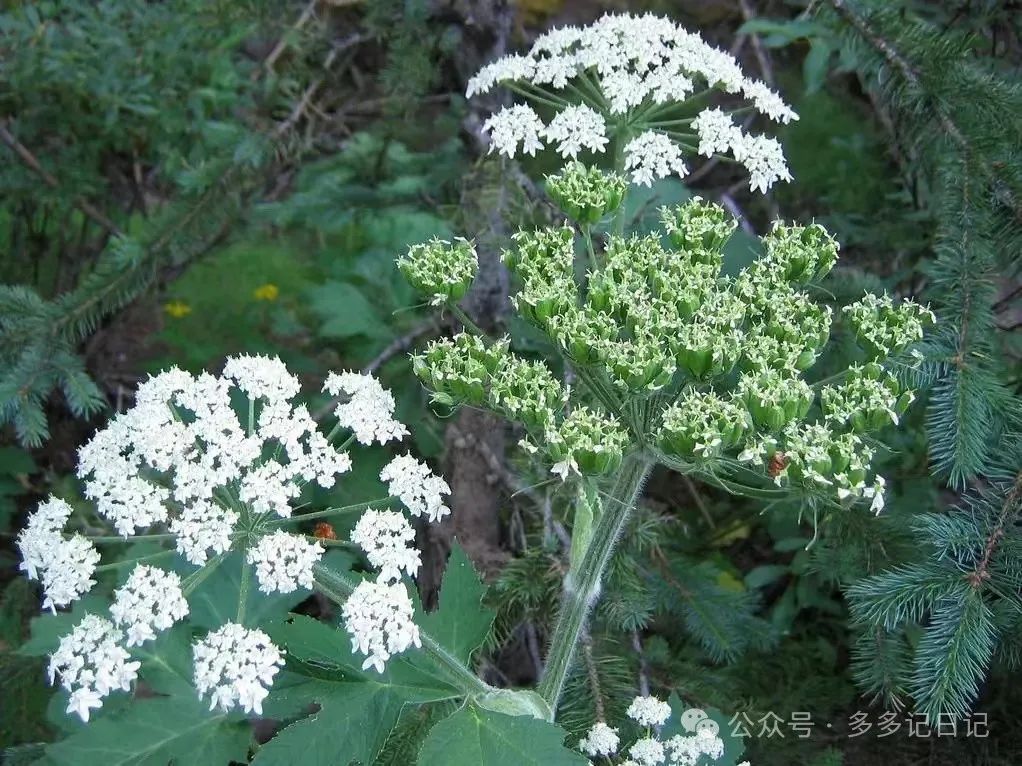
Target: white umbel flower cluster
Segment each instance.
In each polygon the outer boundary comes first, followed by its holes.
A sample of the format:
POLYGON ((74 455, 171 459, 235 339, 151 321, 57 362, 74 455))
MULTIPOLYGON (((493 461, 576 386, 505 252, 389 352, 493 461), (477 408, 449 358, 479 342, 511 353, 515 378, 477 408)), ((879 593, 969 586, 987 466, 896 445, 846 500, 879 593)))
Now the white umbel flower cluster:
POLYGON ((666 756, 664 746, 659 740, 649 737, 638 739, 629 749, 628 753, 634 763, 640 766, 657 766, 663 763, 666 756))
POLYGON ((451 511, 443 501, 442 495, 450 495, 450 487, 443 479, 433 474, 425 464, 418 461, 410 455, 397 456, 385 466, 380 474, 380 479, 388 484, 390 496, 398 497, 412 515, 424 516, 431 522, 438 522, 451 511))
POLYGON ((254 565, 256 577, 261 591, 265 593, 290 593, 300 588, 312 589, 314 578, 313 566, 318 563, 323 554, 323 547, 318 543, 308 541, 302 536, 279 530, 262 537, 248 552, 248 562, 254 565))
POLYGON ((256 629, 247 629, 235 623, 227 623, 193 645, 195 686, 200 696, 210 695, 210 709, 219 708, 226 712, 238 706, 248 713, 262 714, 262 704, 275 677, 284 662, 283 655, 264 632, 256 629))
POLYGON ((44 593, 43 607, 55 612, 56 608, 66 606, 91 589, 95 582, 92 578, 101 555, 88 540, 77 533, 66 540, 61 531, 73 512, 71 506, 62 500, 52 497, 40 504, 35 513, 31 514, 27 524, 17 538, 17 544, 22 556, 22 561, 19 567, 28 577, 42 581, 44 593))
POLYGON ((630 141, 625 147, 625 170, 629 171, 633 182, 639 185, 650 186, 656 180, 672 175, 683 177, 687 174, 687 169, 683 160, 681 147, 664 134, 654 131, 646 131, 630 141))
POLYGON ((399 440, 408 435, 408 429, 394 418, 395 402, 393 395, 372 376, 351 372, 329 374, 322 389, 333 396, 347 395, 348 401, 336 407, 335 414, 340 424, 352 430, 358 442, 366 446, 376 442, 383 444, 392 440, 399 440))
POLYGON ((77 534, 68 539, 60 533, 72 513, 72 507, 58 497, 51 497, 42 503, 16 538, 21 554, 21 563, 18 568, 30 577, 43 583, 43 608, 53 612, 78 600, 79 596, 89 591, 96 582, 92 577, 99 562, 99 552, 84 536, 77 534))
POLYGON ((539 105, 560 107, 547 125, 529 104, 516 104, 503 108, 484 123, 483 129, 491 138, 491 148, 511 158, 520 153, 532 155, 550 143, 563 158, 576 158, 582 150, 602 154, 614 136, 610 134, 625 113, 642 140, 625 151, 633 182, 648 185, 660 178, 688 173, 682 158, 682 145, 698 135, 700 155, 729 153, 749 170, 751 188, 763 191, 779 180, 791 180, 778 143, 765 137, 749 135, 718 107, 705 108, 694 120, 676 119, 671 109, 687 101, 697 90, 710 89, 745 100, 751 108, 773 121, 786 123, 799 117, 767 84, 745 76, 735 58, 670 20, 656 15, 608 14, 586 28, 563 27, 541 36, 526 54, 505 56, 484 67, 468 84, 467 94, 470 98, 504 84, 539 105), (660 138, 655 141, 646 135, 647 131, 660 138))
POLYGON ((378 582, 387 583, 400 580, 402 570, 411 577, 416 574, 421 564, 419 551, 414 548, 415 531, 403 514, 392 511, 369 510, 360 518, 351 535, 351 541, 360 547, 365 553, 370 564, 379 569, 378 582))
POLYGON ((412 646, 421 646, 418 627, 413 620, 414 611, 412 602, 406 589, 401 583, 391 584, 363 580, 355 589, 342 607, 343 622, 352 639, 352 649, 366 655, 362 668, 367 669, 371 667, 382 673, 386 663, 392 655, 402 652, 412 646))
POLYGON ((127 647, 137 646, 155 638, 157 631, 165 630, 188 614, 188 605, 183 594, 179 575, 156 567, 140 564, 135 567, 125 584, 115 591, 110 613, 114 623, 125 631, 127 647))
POLYGON ((222 377, 204 373, 194 376, 175 368, 153 377, 139 387, 134 407, 116 417, 79 450, 79 475, 85 482, 85 494, 121 535, 128 536, 159 522, 168 522, 180 552, 193 564, 203 564, 209 555, 226 552, 239 517, 231 503, 224 503, 225 494, 234 494, 254 512, 288 517, 304 483, 314 481, 324 488, 332 487, 337 475, 350 469, 350 456, 331 447, 304 406, 290 403, 301 387, 278 358, 240 355, 227 361, 222 377), (243 423, 231 401, 235 388, 248 399, 247 422, 243 423))
POLYGON ((604 722, 598 720, 590 729, 584 738, 579 741, 579 749, 588 756, 609 756, 616 753, 620 742, 617 729, 611 727, 604 722))
POLYGON ((62 638, 55 653, 51 656, 48 671, 50 684, 59 678, 61 685, 71 693, 67 712, 77 714, 84 722, 89 720, 91 710, 102 707, 102 699, 115 690, 130 690, 132 682, 136 679, 140 662, 130 661, 130 655, 120 644, 122 634, 110 621, 94 615, 86 615, 78 625, 62 638))
MULTIPOLYGON (((726 746, 720 735, 720 725, 702 709, 692 708, 679 712, 677 722, 686 733, 676 734, 663 741, 653 729, 664 725, 670 718, 672 712, 669 704, 650 696, 635 697, 626 714, 646 732, 626 748, 627 758, 619 762, 621 766, 698 766, 717 762, 725 756, 726 746)), ((579 750, 587 756, 597 758, 601 756, 610 759, 617 754, 620 743, 618 730, 601 721, 596 723, 579 743, 579 750)), ((738 766, 751 766, 746 760, 738 766)))
POLYGON ((670 717, 671 709, 669 704, 651 696, 636 696, 626 711, 626 715, 641 726, 650 727, 662 726, 670 717))

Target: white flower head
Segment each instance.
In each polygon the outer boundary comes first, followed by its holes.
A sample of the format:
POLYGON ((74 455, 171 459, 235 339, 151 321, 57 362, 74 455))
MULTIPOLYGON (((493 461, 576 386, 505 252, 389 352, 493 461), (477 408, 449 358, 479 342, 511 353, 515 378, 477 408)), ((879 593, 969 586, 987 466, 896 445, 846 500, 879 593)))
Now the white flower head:
POLYGON ((110 613, 116 625, 125 630, 127 647, 136 646, 155 638, 158 631, 166 630, 188 614, 188 605, 182 592, 180 575, 152 566, 139 564, 134 569, 125 584, 115 591, 110 613))
POLYGON ((788 169, 781 145, 776 139, 764 136, 741 135, 732 142, 732 151, 736 160, 744 165, 750 174, 750 189, 765 192, 777 181, 790 181, 792 177, 788 169))
POLYGON ((94 615, 87 615, 70 632, 61 639, 58 648, 50 658, 48 671, 50 683, 59 678, 62 686, 71 693, 67 712, 77 714, 84 722, 89 720, 91 710, 101 707, 103 698, 116 689, 128 691, 136 677, 141 663, 129 660, 131 655, 120 645, 121 633, 110 621, 94 615))
POLYGON ((69 539, 60 539, 55 542, 51 557, 41 575, 44 592, 43 608, 48 608, 55 612, 57 607, 67 606, 91 589, 95 582, 92 578, 101 556, 92 543, 78 533, 69 539))
POLYGON ((388 484, 390 495, 399 498, 405 506, 413 515, 426 517, 432 522, 437 522, 451 512, 441 497, 450 494, 450 487, 443 479, 433 474, 425 464, 418 461, 410 455, 397 456, 387 464, 380 473, 380 479, 388 484))
POLYGON ((742 133, 730 115, 718 108, 704 110, 693 120, 692 127, 696 130, 700 140, 699 149, 700 154, 709 157, 716 153, 721 154, 728 151, 742 133))
POLYGON ((85 481, 85 495, 124 537, 167 521, 172 533, 178 536, 177 547, 192 563, 203 564, 211 553, 222 553, 230 548, 230 537, 239 517, 228 495, 247 505, 257 514, 273 513, 286 518, 306 482, 314 481, 326 489, 333 486, 338 475, 350 469, 350 457, 331 446, 305 407, 291 405, 301 386, 276 357, 242 356, 228 359, 222 377, 203 373, 194 376, 175 368, 150 378, 139 387, 135 407, 117 416, 80 449, 78 475, 85 481))
POLYGON ((391 440, 399 440, 408 434, 407 428, 394 418, 395 402, 393 395, 372 376, 352 372, 330 373, 322 389, 333 396, 348 395, 348 401, 338 406, 334 412, 341 425, 351 429, 359 443, 366 445, 376 442, 383 444, 391 440))
POLYGON ((664 762, 666 756, 663 743, 655 739, 647 737, 637 740, 628 750, 629 755, 633 761, 641 766, 656 766, 664 762))
POLYGON ((632 181, 639 185, 650 186, 657 180, 673 175, 684 177, 688 172, 683 160, 681 147, 664 134, 651 130, 640 134, 625 146, 625 169, 629 171, 632 181))
POLYGON ((557 151, 563 157, 575 158, 584 148, 596 154, 604 151, 608 142, 605 121, 597 112, 587 105, 568 107, 559 112, 543 131, 543 135, 549 142, 557 142, 557 151))
POLYGON ((510 158, 514 157, 518 151, 519 143, 523 154, 533 155, 544 146, 539 138, 544 128, 542 121, 533 109, 527 105, 520 104, 509 107, 505 107, 490 117, 483 125, 482 130, 490 135, 491 143, 490 151, 496 150, 510 158))
POLYGON ((292 399, 301 391, 301 385, 297 378, 288 371, 285 364, 277 357, 254 355, 241 355, 229 359, 224 368, 223 377, 234 381, 249 397, 266 399, 271 402, 292 399))
POLYGON ((200 697, 210 694, 210 710, 217 707, 226 712, 238 706, 248 713, 261 714, 263 702, 284 660, 281 652, 264 632, 254 629, 247 629, 235 623, 227 623, 193 645, 194 679, 200 697))
POLYGON ((61 531, 73 512, 72 507, 64 500, 54 497, 49 497, 29 516, 26 526, 19 534, 16 541, 22 557, 19 569, 25 572, 30 579, 39 579, 41 572, 48 568, 49 564, 62 541, 61 531))
MULTIPOLYGON (((576 157, 583 147, 601 153, 621 120, 606 118, 627 115, 627 123, 639 131, 655 126, 655 119, 667 119, 672 106, 686 104, 694 92, 709 89, 728 95, 728 103, 745 100, 746 106, 780 123, 798 119, 794 111, 764 83, 746 77, 734 56, 707 43, 700 35, 685 30, 669 19, 648 14, 607 14, 585 28, 565 27, 541 35, 527 53, 506 56, 483 67, 469 82, 467 96, 484 93, 502 83, 510 84, 529 101, 558 109, 546 130, 533 108, 523 103, 504 108, 485 122, 484 131, 491 134, 492 148, 513 158, 518 152, 533 154, 543 147, 540 138, 556 142, 563 157, 576 157)), ((632 148, 633 182, 645 185, 672 174, 685 175, 680 146, 654 145, 648 141, 632 148)), ((703 118, 699 153, 710 155, 727 150, 734 142, 722 119, 710 126, 711 117, 703 118)), ((771 175, 759 173, 752 188, 760 188, 771 175)))
POLYGON ((185 508, 181 514, 170 523, 170 530, 176 537, 176 548, 189 562, 197 566, 205 564, 210 554, 217 555, 229 550, 232 543, 232 535, 239 520, 238 513, 211 502, 198 501, 185 508))
POLYGON ((626 715, 635 721, 641 726, 654 727, 664 724, 670 716, 671 709, 669 704, 651 696, 636 696, 626 711, 626 715))
POLYGON ((322 558, 323 548, 319 543, 307 541, 304 537, 279 530, 259 539, 258 543, 248 550, 248 562, 256 567, 256 577, 259 583, 260 590, 266 593, 289 593, 301 588, 312 589, 314 578, 313 566, 322 558))
POLYGON ((357 522, 351 536, 351 541, 359 546, 365 552, 370 564, 380 570, 378 577, 378 582, 389 582, 400 580, 402 570, 411 577, 416 574, 421 564, 419 551, 414 548, 415 531, 403 514, 392 511, 367 510, 357 522))
POLYGON ((355 589, 342 607, 343 622, 352 639, 352 649, 366 655, 362 668, 374 667, 379 672, 383 672, 386 663, 393 655, 404 651, 411 646, 421 646, 418 626, 413 622, 414 611, 412 602, 405 587, 401 583, 391 584, 363 580, 355 589))
POLYGON ((616 753, 620 743, 617 729, 609 726, 604 722, 598 720, 590 729, 584 738, 579 741, 579 749, 588 756, 610 756, 616 753))

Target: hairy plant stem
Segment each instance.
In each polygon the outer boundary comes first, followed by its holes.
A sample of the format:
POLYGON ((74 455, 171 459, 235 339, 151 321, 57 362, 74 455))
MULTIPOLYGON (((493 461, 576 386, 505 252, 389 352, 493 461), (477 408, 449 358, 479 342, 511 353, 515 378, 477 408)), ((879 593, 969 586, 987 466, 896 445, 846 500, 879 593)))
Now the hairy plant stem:
MULTIPOLYGON (((446 680, 461 691, 465 697, 472 697, 492 692, 493 688, 476 676, 474 672, 437 642, 433 637, 420 629, 420 639, 423 652, 431 658, 446 680)), ((314 567, 315 588, 338 605, 342 605, 358 585, 358 581, 351 573, 338 572, 317 563, 314 567)))
POLYGON ((616 544, 629 519, 636 500, 651 470, 652 462, 646 454, 638 453, 626 457, 615 478, 614 485, 605 499, 602 511, 594 527, 592 539, 579 565, 568 572, 564 587, 565 591, 551 641, 544 672, 537 691, 549 705, 554 716, 572 664, 578 644, 585 634, 589 612, 599 597, 603 576, 616 544))

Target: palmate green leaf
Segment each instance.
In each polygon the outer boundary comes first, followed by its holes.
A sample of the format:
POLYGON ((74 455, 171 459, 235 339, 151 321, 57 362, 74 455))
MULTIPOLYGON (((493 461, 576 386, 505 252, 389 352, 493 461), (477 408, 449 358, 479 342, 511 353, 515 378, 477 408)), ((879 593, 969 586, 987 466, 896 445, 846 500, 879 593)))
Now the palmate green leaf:
POLYGON ((249 724, 239 717, 213 713, 198 698, 186 696, 140 700, 124 710, 95 720, 66 739, 47 747, 47 762, 61 766, 195 766, 199 764, 228 764, 233 761, 246 762, 251 734, 249 724))
POLYGON ((590 762, 580 754, 567 749, 563 744, 566 734, 562 727, 527 716, 511 716, 470 706, 466 706, 437 724, 432 728, 422 744, 417 763, 421 766, 584 766, 590 762))
POLYGON ((482 606, 482 601, 486 588, 461 547, 455 544, 450 555, 444 575, 439 597, 439 608, 435 611, 417 619, 422 628, 462 662, 468 664, 472 654, 486 639, 495 616, 492 611, 482 606))
POLYGON ((418 665, 423 659, 414 653, 392 659, 383 674, 361 670, 361 658, 353 655, 347 633, 308 617, 296 615, 287 620, 267 627, 274 641, 287 649, 289 675, 275 686, 267 701, 266 713, 293 715, 316 704, 317 712, 286 727, 260 749, 253 762, 259 766, 282 766, 293 763, 297 752, 301 752, 303 766, 345 766, 351 763, 371 764, 382 749, 406 704, 433 702, 457 696, 457 691, 418 665))

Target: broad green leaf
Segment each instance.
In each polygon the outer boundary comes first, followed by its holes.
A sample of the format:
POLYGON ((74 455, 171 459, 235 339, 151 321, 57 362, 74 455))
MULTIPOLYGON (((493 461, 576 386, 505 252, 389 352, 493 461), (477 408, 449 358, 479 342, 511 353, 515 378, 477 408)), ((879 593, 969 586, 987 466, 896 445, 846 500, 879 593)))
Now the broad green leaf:
POLYGON ((142 661, 139 673, 149 689, 160 694, 187 696, 196 696, 193 680, 193 661, 191 643, 191 630, 186 624, 180 623, 169 630, 159 634, 157 638, 131 650, 133 658, 142 661))
POLYGON ((53 614, 43 613, 31 620, 29 640, 18 648, 17 654, 29 656, 40 656, 52 653, 57 647, 61 638, 72 630, 75 625, 88 613, 105 614, 108 601, 97 595, 89 594, 73 604, 70 611, 53 614))
POLYGON ((311 310, 323 321, 318 333, 327 338, 347 338, 360 335, 367 335, 371 337, 383 337, 387 334, 386 325, 363 291, 348 282, 329 281, 308 291, 311 310))
POLYGON ((421 618, 421 627, 462 662, 468 664, 472 654, 485 640, 494 618, 493 612, 483 606, 482 601, 486 589, 461 547, 455 543, 448 561, 439 597, 439 606, 437 610, 421 618))
POLYGON ((280 689, 276 684, 267 701, 267 713, 292 715, 315 704, 319 709, 313 714, 286 727, 260 749, 253 763, 259 766, 280 766, 293 763, 297 752, 302 753, 302 766, 336 766, 353 762, 370 764, 381 751, 405 704, 450 699, 456 692, 441 681, 416 669, 406 657, 392 658, 383 674, 361 670, 361 659, 352 654, 349 637, 344 632, 308 617, 295 615, 287 621, 268 626, 274 641, 287 648, 289 671, 280 689))
MULTIPOLYGON (((236 550, 225 557, 214 572, 196 588, 188 598, 190 610, 189 621, 195 626, 211 630, 218 628, 225 623, 234 621, 237 614, 240 589, 242 554, 236 550)), ((290 594, 267 594, 260 592, 254 578, 248 593, 246 612, 246 623, 249 627, 260 626, 269 621, 282 618, 290 609, 309 597, 309 591, 300 589, 290 594)), ((182 576, 194 571, 194 567, 187 564, 182 576)))
POLYGON ((50 746, 46 752, 51 762, 65 766, 196 766, 200 764, 228 764, 233 761, 246 762, 251 730, 247 722, 221 714, 212 713, 197 697, 184 695, 179 697, 139 700, 123 711, 95 720, 66 739, 50 746))
POLYGON ((816 38, 812 40, 810 50, 803 63, 803 76, 806 92, 811 94, 820 90, 825 82, 829 71, 829 64, 833 50, 828 40, 816 38))
POLYGON ((561 727, 527 716, 511 716, 470 706, 467 706, 435 725, 425 739, 419 753, 418 766, 450 766, 462 764, 476 766, 584 766, 590 762, 579 753, 567 749, 563 744, 566 734, 561 727))

